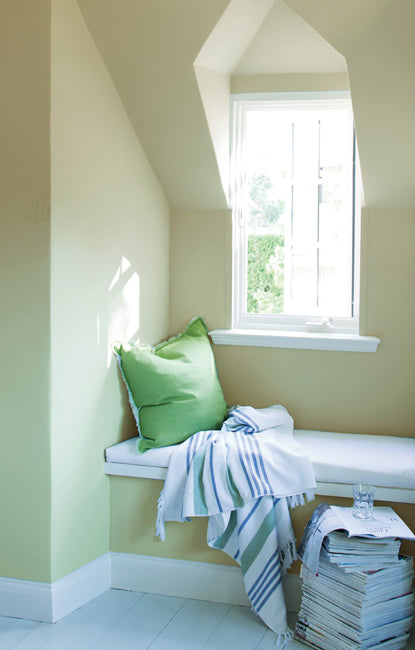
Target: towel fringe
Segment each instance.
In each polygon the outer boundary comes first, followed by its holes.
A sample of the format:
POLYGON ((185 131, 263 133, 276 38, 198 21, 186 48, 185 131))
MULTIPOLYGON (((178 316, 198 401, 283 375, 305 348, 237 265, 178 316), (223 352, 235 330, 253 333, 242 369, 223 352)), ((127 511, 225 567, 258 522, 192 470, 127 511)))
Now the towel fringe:
POLYGON ((162 490, 159 495, 158 500, 157 514, 156 525, 156 531, 155 535, 159 537, 161 541, 165 541, 165 532, 164 517, 165 503, 164 490, 162 490))
POLYGON ((305 492, 290 496, 287 497, 288 505, 290 509, 294 508, 300 505, 303 505, 308 502, 313 500, 315 497, 314 490, 307 490, 305 492))
POLYGON ((279 556, 281 568, 281 572, 283 577, 292 564, 297 558, 297 553, 296 549, 295 540, 292 540, 283 548, 279 550, 279 556))
MULTIPOLYGON (((282 650, 286 647, 286 644, 290 641, 294 639, 294 632, 286 624, 286 628, 284 632, 277 632, 271 627, 267 625, 271 631, 275 633, 275 638, 273 642, 273 645, 282 650)), ((256 617, 261 618, 257 611, 256 611, 251 604, 250 610, 256 617)))
POLYGON ((276 648, 280 648, 282 650, 285 648, 287 643, 294 639, 294 634, 291 629, 287 628, 287 630, 285 633, 277 634, 273 644, 276 648))

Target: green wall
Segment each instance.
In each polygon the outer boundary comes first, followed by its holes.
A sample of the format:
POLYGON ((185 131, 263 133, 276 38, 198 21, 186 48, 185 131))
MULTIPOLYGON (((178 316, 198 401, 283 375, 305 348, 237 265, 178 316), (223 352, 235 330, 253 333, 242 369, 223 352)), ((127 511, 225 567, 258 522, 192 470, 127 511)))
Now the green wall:
POLYGON ((52 7, 52 88, 51 137, 52 165, 51 288, 51 417, 52 445, 52 579, 56 580, 109 550, 109 479, 103 473, 104 448, 130 435, 131 420, 124 418, 126 405, 112 348, 113 341, 134 338, 139 340, 160 339, 167 334, 168 304, 169 210, 165 197, 132 128, 123 106, 74 0, 54 0, 52 7))
MULTIPOLYGON (((361 334, 380 336, 382 343, 375 354, 226 346, 214 346, 220 379, 228 402, 262 407, 277 403, 284 404, 293 416, 298 428, 414 437, 415 407, 413 392, 415 381, 415 343, 413 337, 415 321, 415 304, 413 299, 415 222, 415 203, 406 186, 415 128, 409 116, 415 95, 414 81, 406 69, 414 46, 400 35, 399 23, 412 15, 413 7, 405 1, 403 15, 394 14, 394 29, 387 40, 382 38, 393 3, 373 28, 369 10, 365 9, 365 23, 351 41, 344 51, 351 56, 350 81, 359 139, 363 144, 362 169, 370 202, 362 213, 361 314, 361 334), (399 193, 399 168, 396 164, 392 175, 387 171, 390 164, 383 159, 391 153, 394 160, 400 150, 403 162, 403 192, 399 193), (380 106, 380 95, 385 93, 385 70, 395 90, 380 106), (371 47, 378 53, 380 40, 383 48, 376 71, 370 70, 372 62, 371 47), (385 119, 391 115, 402 117, 398 130, 388 128, 385 119), (400 134, 405 125, 408 135, 406 143, 400 134), (400 101, 401 91, 408 100, 403 107, 400 101), (394 63, 393 71, 387 62, 389 55, 394 63)), ((196 314, 202 313, 210 328, 230 327, 231 301, 231 267, 232 246, 230 213, 225 210, 204 210, 201 204, 197 210, 173 210, 171 230, 170 334, 177 332, 196 314)), ((136 498, 132 492, 132 479, 113 478, 111 482, 112 514, 112 546, 113 550, 201 560, 205 558, 204 530, 200 522, 173 528, 164 545, 150 537, 155 515, 155 488, 151 488, 151 498, 136 498), (141 503, 140 519, 146 525, 136 527, 126 513, 133 511, 141 503), (193 553, 189 553, 186 540, 191 536, 193 553), (121 507, 128 499, 131 507, 121 507)), ((309 90, 346 87, 347 75, 314 75, 263 75, 232 78, 232 89, 242 91, 300 90, 300 85, 309 90)), ((324 1, 314 0, 312 5, 321 8, 318 17, 335 43, 347 44, 348 22, 344 30, 336 19, 338 13, 348 13, 349 9, 332 7, 327 17, 324 1)), ((407 505, 392 504, 411 527, 415 528, 415 507, 407 505)), ((295 512, 296 532, 300 533, 316 502, 295 512)), ((298 0, 295 4, 312 13, 309 0, 298 0)), ((140 483, 138 494, 147 496, 147 488, 140 483)), ((353 2, 349 14, 358 11, 358 3, 353 2)))
MULTIPOLYGON (((5 0, 0 5, 1 158, 0 163, 1 268, 3 364, 1 378, 3 466, 0 476, 0 576, 51 582, 110 550, 228 563, 206 549, 204 522, 169 527, 166 545, 154 540, 155 504, 160 484, 103 476, 103 448, 136 433, 110 348, 112 340, 133 336, 151 344, 181 329, 191 317, 202 312, 210 328, 230 326, 231 224, 193 64, 206 38, 230 3, 220 0, 210 3, 182 0, 161 4, 87 0, 79 1, 100 50, 99 54, 74 0, 39 0, 35 3, 5 0), (175 207, 170 228, 169 206, 163 193, 167 190, 175 207)), ((297 427, 414 436, 415 413, 413 390, 415 306, 413 300, 415 213, 411 165, 414 131, 412 109, 415 90, 410 66, 414 44, 407 37, 414 4, 402 0, 402 13, 394 11, 392 2, 373 25, 367 7, 349 45, 348 20, 337 21, 334 6, 327 13, 324 0, 290 0, 305 16, 312 9, 314 26, 346 56, 361 148, 363 175, 370 203, 364 214, 362 253, 362 333, 377 335, 383 340, 376 354, 341 353, 216 346, 215 351, 220 378, 228 401, 262 406, 279 402, 289 407, 297 427), (400 115, 399 129, 385 129, 387 115, 400 115), (377 53, 379 66, 373 75, 372 53, 377 53), (385 103, 385 80, 392 84, 385 103), (403 162, 403 177, 394 160, 403 162)), ((295 88, 301 78, 233 79, 233 88, 266 90, 269 83, 295 88)), ((212 135, 222 131, 223 119, 208 110, 212 135)), ((355 0, 341 8, 352 19, 362 8, 355 0)), ((222 75, 212 90, 222 96, 229 83, 222 75)), ((318 83, 344 84, 344 78, 318 78, 318 83)), ((401 511, 413 528, 413 507, 401 511)))
POLYGON ((50 513, 51 490, 50 463, 50 295, 49 276, 50 254, 49 242, 50 234, 50 5, 49 0, 27 3, 5 0, 0 5, 0 83, 1 91, 0 114, 0 268, 1 315, 0 326, 2 346, 0 378, 0 397, 2 466, 0 474, 0 576, 48 581, 50 577, 50 513))
POLYGON ((104 448, 135 433, 111 347, 114 339, 162 339, 168 332, 169 246, 169 206, 74 0, 39 0, 33 4, 6 0, 0 4, 0 79, 2 91, 0 130, 2 153, 0 164, 1 267, 0 280, 2 303, 1 440, 4 454, 0 479, 0 576, 51 583, 110 550, 109 478, 103 474, 104 448))

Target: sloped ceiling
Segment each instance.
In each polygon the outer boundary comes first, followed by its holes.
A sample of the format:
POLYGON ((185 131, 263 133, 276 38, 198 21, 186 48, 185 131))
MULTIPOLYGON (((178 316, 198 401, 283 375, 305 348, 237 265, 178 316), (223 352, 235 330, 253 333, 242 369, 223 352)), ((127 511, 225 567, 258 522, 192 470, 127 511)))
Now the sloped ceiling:
MULTIPOLYGON (((251 43, 232 38, 239 58, 220 73, 228 74, 237 68, 239 74, 253 68, 256 74, 292 72, 293 64, 297 73, 310 62, 314 51, 315 62, 324 50, 328 56, 324 65, 341 67, 344 55, 347 65, 354 108, 366 201, 367 205, 409 207, 415 204, 415 186, 413 179, 415 140, 415 124, 411 109, 415 102, 415 40, 412 33, 415 22, 415 2, 411 0, 349 0, 345 2, 329 2, 321 0, 277 0, 261 26, 256 24, 257 36, 251 33, 251 43), (282 46, 283 36, 292 49, 284 61, 278 47, 282 46)), ((80 8, 123 101, 140 141, 172 207, 183 209, 222 209, 228 206, 195 74, 194 63, 208 38, 230 5, 251 6, 256 0, 156 0, 77 0, 80 8)), ((240 13, 241 24, 235 18, 235 34, 244 39, 243 17, 240 13)), ((322 58, 315 68, 323 65, 322 58)))
MULTIPOLYGON (((349 0, 345 2, 335 2, 324 0, 283 0, 284 4, 292 9, 323 36, 331 44, 342 52, 353 47, 354 42, 367 38, 371 31, 376 30, 376 24, 395 2, 395 0, 349 0)), ((406 0, 399 0, 399 10, 406 0)))
POLYGON ((415 2, 411 0, 349 0, 345 2, 328 2, 324 0, 283 0, 339 51, 344 55, 347 61, 361 163, 366 205, 380 207, 414 208, 415 204, 415 121, 413 117, 413 108, 415 100, 415 40, 413 36, 415 21, 415 2))
POLYGON ((172 207, 184 209, 222 209, 227 207, 219 176, 216 160, 193 68, 193 64, 201 48, 228 5, 230 0, 107 0, 77 0, 93 38, 110 73, 139 139, 172 207))
POLYGON ((344 57, 331 45, 312 27, 281 0, 275 0, 274 4, 246 50, 242 55, 233 72, 237 75, 336 73, 348 71, 344 57))

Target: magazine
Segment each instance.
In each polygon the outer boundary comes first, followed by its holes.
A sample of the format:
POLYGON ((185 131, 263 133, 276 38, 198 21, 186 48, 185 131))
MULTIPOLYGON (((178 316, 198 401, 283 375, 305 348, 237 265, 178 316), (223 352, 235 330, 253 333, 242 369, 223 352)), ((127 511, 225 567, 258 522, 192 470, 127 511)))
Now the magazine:
MULTIPOLYGON (((389 507, 374 507, 373 512, 373 518, 365 520, 355 518, 352 514, 352 508, 348 508, 336 506, 330 506, 326 503, 321 503, 315 510, 306 527, 297 551, 298 556, 305 566, 316 575, 318 574, 319 560, 324 538, 336 530, 345 530, 349 537, 358 536, 373 539, 398 538, 415 540, 414 534, 396 513, 389 507)), ((351 551, 361 547, 358 539, 355 544, 349 539, 351 551)))
POLYGON ((302 602, 296 626, 296 636, 309 645, 320 650, 356 650, 366 648, 372 650, 402 650, 409 636, 414 608, 414 595, 412 590, 413 568, 413 557, 399 555, 402 538, 415 539, 413 533, 391 508, 375 508, 373 518, 369 520, 355 520, 351 508, 342 508, 324 503, 317 507, 306 528, 298 550, 298 555, 304 564, 301 569, 302 583, 302 602))
POLYGON ((415 540, 414 534, 391 507, 373 507, 373 517, 370 519, 359 519, 353 516, 351 508, 336 506, 329 506, 341 522, 341 528, 345 529, 349 536, 366 536, 382 538, 395 538, 415 540))

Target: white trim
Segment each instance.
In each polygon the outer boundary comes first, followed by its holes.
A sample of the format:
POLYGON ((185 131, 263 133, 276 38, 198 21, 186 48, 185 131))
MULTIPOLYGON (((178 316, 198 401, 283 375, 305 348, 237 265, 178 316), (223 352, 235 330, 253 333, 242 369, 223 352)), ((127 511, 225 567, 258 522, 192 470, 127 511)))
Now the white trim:
POLYGON ((315 102, 320 100, 325 107, 329 101, 345 100, 350 100, 351 96, 350 91, 346 90, 340 91, 325 91, 310 91, 298 92, 294 91, 284 92, 273 92, 265 93, 261 92, 253 93, 231 93, 231 104, 238 102, 248 103, 251 102, 255 105, 260 102, 290 101, 296 104, 301 101, 311 101, 315 102))
MULTIPOLYGON (((248 606, 250 604, 246 594, 242 574, 240 568, 223 565, 149 556, 110 552, 100 557, 52 584, 32 581, 0 577, 0 616, 28 619, 48 623, 53 623, 111 588, 204 600, 214 602, 248 606)), ((301 578, 295 574, 288 574, 283 581, 286 603, 288 611, 298 611, 301 599, 301 578)))
MULTIPOLYGON (((112 552, 112 587, 122 589, 223 603, 249 606, 250 602, 247 597, 240 568, 225 565, 157 557, 112 552)), ((283 582, 287 611, 298 611, 301 598, 301 578, 295 574, 287 574, 283 582)))
POLYGON ((375 352, 381 341, 377 336, 361 336, 356 334, 330 333, 279 331, 231 329, 217 329, 208 332, 214 343, 218 345, 229 345, 263 347, 318 350, 335 351, 370 352, 375 352))
MULTIPOLYGON (((350 140, 349 162, 347 176, 350 182, 348 196, 354 196, 354 205, 350 199, 345 205, 351 220, 347 245, 350 254, 348 276, 350 282, 347 297, 351 312, 348 316, 338 318, 330 313, 316 315, 306 314, 296 315, 297 307, 293 311, 286 299, 283 306, 288 314, 260 314, 246 313, 246 303, 247 235, 244 215, 248 205, 246 177, 246 146, 247 112, 276 110, 284 112, 288 110, 305 111, 316 109, 321 111, 347 108, 350 119, 350 136, 354 132, 352 103, 349 91, 317 91, 312 92, 241 93, 231 93, 231 170, 230 203, 233 210, 232 285, 232 326, 236 329, 242 328, 246 325, 251 329, 264 327, 272 332, 276 329, 302 332, 317 331, 314 327, 310 330, 309 321, 318 321, 329 319, 331 328, 334 332, 357 334, 359 329, 360 255, 360 215, 361 201, 359 160, 355 135, 350 140)), ((285 244, 286 254, 290 249, 290 228, 287 229, 285 244)), ((287 271, 290 267, 286 260, 285 280, 289 282, 287 271)), ((289 293, 285 286, 284 295, 288 297, 289 293)))
POLYGON ((52 623, 57 621, 61 618, 109 589, 111 585, 111 555, 107 553, 52 584, 48 583, 0 577, 0 615, 4 616, 29 619, 44 622, 52 623))
MULTIPOLYGON (((155 467, 118 463, 105 462, 105 472, 107 475, 164 480, 167 475, 167 468, 161 467, 155 467)), ((376 499, 382 501, 415 504, 415 490, 408 488, 400 488, 385 486, 376 486, 376 499)), ((353 483, 341 483, 321 482, 317 481, 316 495, 351 498, 353 483)))
POLYGON ((52 622, 57 621, 69 613, 85 604, 102 593, 111 588, 111 555, 109 552, 104 555, 90 562, 84 566, 55 582, 51 585, 52 599, 52 622))
POLYGON ((104 469, 105 474, 110 475, 122 476, 140 478, 144 478, 160 480, 164 480, 167 475, 167 467, 136 465, 124 463, 105 462, 104 469))
POLYGON ((22 618, 46 622, 52 622, 52 600, 51 585, 47 583, 10 578, 0 577, 0 615, 10 617, 22 618))
MULTIPOLYGON (((406 503, 415 504, 415 490, 408 488, 401 488, 376 486, 376 501, 381 501, 401 503, 406 503)), ((317 487, 315 491, 315 495, 328 496, 351 498, 353 484, 344 483, 317 482, 317 487)))
POLYGON ((201 562, 112 552, 112 587, 115 588, 150 593, 241 605, 250 605, 244 587, 241 570, 237 567, 201 562))

